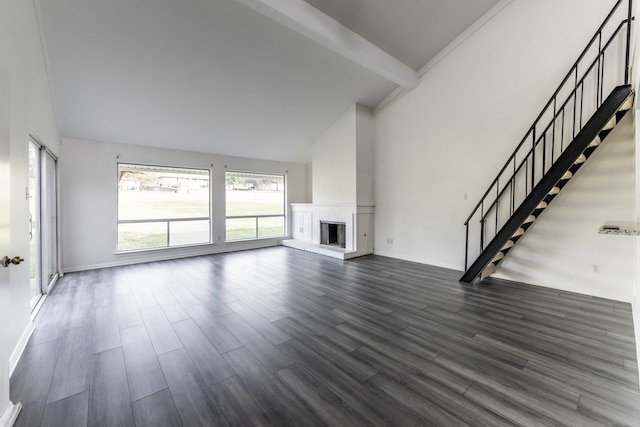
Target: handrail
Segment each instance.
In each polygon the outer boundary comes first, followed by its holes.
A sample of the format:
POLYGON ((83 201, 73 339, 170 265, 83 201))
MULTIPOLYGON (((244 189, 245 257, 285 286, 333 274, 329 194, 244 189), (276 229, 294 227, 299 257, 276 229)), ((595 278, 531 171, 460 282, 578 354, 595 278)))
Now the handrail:
MULTIPOLYGON (((505 171, 519 150, 527 140, 531 132, 542 117, 568 81, 571 76, 576 72, 580 62, 584 57, 603 30, 611 18, 615 13, 623 0, 618 0, 596 32, 576 60, 565 77, 559 85, 549 100, 545 105, 525 135, 494 180, 473 210, 463 225, 467 225, 481 206, 483 200, 488 196, 496 182, 498 177, 505 171)), ((627 57, 625 68, 626 71, 625 80, 628 84, 628 68, 629 58, 627 57)), ((621 21, 620 27, 629 22, 630 18, 621 21)), ((629 0, 629 17, 632 9, 631 7, 632 0, 629 0)), ((628 32, 627 39, 630 40, 630 32, 628 32)), ((627 43, 627 55, 629 50, 627 43)), ((587 74, 583 75, 582 81, 587 74)))
POLYGON ((508 211, 511 216, 516 208, 533 190, 537 183, 584 126, 584 121, 602 105, 605 85, 608 91, 612 84, 628 84, 630 79, 629 67, 633 0, 627 0, 628 7, 625 12, 619 12, 624 0, 617 0, 614 5, 535 119, 489 186, 464 223, 466 230, 465 257, 465 271, 468 266, 469 248, 469 228, 472 220, 478 217, 480 226, 480 253, 485 249, 485 239, 494 237, 503 224, 500 220, 508 211), (621 32, 626 27, 625 51, 608 50, 617 39, 622 45, 621 32), (617 66, 611 66, 611 57, 607 56, 612 51, 615 55, 624 54, 624 73, 621 72, 622 59, 617 66), (617 24, 610 24, 615 16, 617 24), (531 144, 530 148, 526 148, 524 144, 531 144), (624 74, 624 83, 620 81, 624 74), (495 230, 493 225, 495 219, 495 230))
MULTIPOLYGON (((526 160, 538 145, 548 130, 552 127, 562 111, 571 101, 573 97, 577 96, 578 87, 582 85, 589 73, 598 63, 599 59, 595 59, 591 64, 583 76, 577 83, 576 87, 568 94, 567 98, 555 114, 552 119, 543 131, 541 136, 534 142, 533 147, 529 150, 512 175, 512 176, 518 173, 525 164, 526 160)), ((627 21, 625 19, 617 28, 607 42, 602 48, 603 51, 608 47, 618 34, 627 21)), ((508 187, 504 186, 497 196, 494 202, 487 208, 483 218, 486 218, 487 214, 491 211, 508 187)), ((488 194, 494 186, 494 184, 492 184, 487 193, 488 194)), ((527 134, 528 136, 531 132, 531 127, 527 134)), ((507 166, 511 164, 511 161, 508 161, 507 166)), ((510 159, 514 158, 513 154, 510 159)), ((518 148, 522 148, 521 144, 518 148)), ((502 172, 507 169, 504 168, 502 172)), ((495 183, 498 180, 494 180, 495 183)), ((500 173, 498 177, 502 174, 500 173)))

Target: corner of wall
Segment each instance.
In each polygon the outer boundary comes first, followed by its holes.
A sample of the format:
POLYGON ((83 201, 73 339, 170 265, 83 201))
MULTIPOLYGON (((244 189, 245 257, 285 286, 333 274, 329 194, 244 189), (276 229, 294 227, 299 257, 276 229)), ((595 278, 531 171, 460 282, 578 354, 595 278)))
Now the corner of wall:
POLYGON ((306 166, 306 180, 307 178, 306 194, 304 202, 307 203, 312 203, 313 201, 313 166, 312 162, 309 162, 306 166))
POLYGON ((356 204, 361 205, 374 205, 374 187, 375 183, 374 170, 374 164, 375 126, 374 119, 371 109, 358 105, 356 107, 356 200, 356 204))

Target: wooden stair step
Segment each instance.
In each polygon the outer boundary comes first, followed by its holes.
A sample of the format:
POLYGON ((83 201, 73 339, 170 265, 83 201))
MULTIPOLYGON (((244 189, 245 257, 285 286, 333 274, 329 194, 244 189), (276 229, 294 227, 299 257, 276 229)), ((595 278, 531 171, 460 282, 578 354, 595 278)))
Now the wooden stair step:
POLYGON ((617 124, 616 117, 614 116, 608 121, 602 129, 603 130, 609 130, 614 128, 617 124))
POLYGON ((575 164, 581 164, 585 162, 586 160, 586 156, 583 154, 582 153, 574 163, 575 164))
POLYGON ((481 280, 483 280, 487 277, 496 272, 496 265, 492 263, 491 263, 482 271, 481 276, 481 280))
POLYGON ((499 252, 492 260, 491 262, 496 264, 504 258, 505 256, 503 252, 499 252))
POLYGON ((536 219, 537 218, 533 215, 529 215, 525 220, 523 223, 524 224, 528 224, 534 222, 536 219))
POLYGON ((511 240, 510 240, 502 247, 501 251, 505 251, 513 247, 514 247, 515 243, 511 240))
POLYGON ((626 111, 631 109, 634 103, 634 96, 632 93, 622 105, 619 110, 620 111, 626 111))
POLYGON ((512 238, 516 238, 522 236, 525 232, 526 231, 522 228, 519 228, 512 236, 512 238))
POLYGON ((600 136, 598 135, 589 145, 588 147, 590 148, 599 146, 602 142, 602 140, 600 136))
POLYGON ((560 190, 560 188, 558 187, 553 187, 551 191, 547 194, 550 196, 556 195, 559 194, 560 190))
POLYGON ((573 174, 571 171, 567 171, 561 178, 561 180, 567 180, 571 178, 572 178, 573 174))

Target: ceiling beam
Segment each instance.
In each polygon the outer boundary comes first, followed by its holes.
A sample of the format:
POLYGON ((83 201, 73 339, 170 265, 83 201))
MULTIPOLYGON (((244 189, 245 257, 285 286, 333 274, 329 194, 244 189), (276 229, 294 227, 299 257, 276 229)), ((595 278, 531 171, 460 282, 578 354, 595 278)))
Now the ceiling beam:
POLYGON ((239 2, 255 10, 285 26, 332 50, 406 89, 413 89, 418 85, 417 72, 405 64, 338 22, 302 0, 236 0, 239 2))

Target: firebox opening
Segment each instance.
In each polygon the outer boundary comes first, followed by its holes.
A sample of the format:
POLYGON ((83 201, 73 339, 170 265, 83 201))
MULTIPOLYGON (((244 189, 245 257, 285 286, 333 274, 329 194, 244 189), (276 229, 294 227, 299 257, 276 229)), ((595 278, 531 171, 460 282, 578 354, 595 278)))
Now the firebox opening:
POLYGON ((341 248, 345 248, 345 238, 346 224, 337 222, 328 222, 320 221, 320 228, 321 229, 320 236, 320 243, 323 245, 336 246, 341 248))

